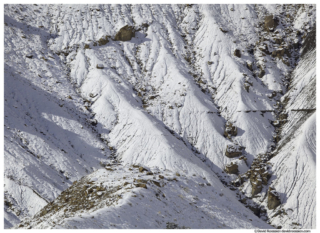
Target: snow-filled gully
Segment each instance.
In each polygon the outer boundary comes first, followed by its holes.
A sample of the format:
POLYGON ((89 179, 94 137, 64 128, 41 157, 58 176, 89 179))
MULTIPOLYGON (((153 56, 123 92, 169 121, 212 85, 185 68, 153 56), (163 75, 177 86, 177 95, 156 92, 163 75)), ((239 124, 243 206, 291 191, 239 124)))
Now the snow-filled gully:
MULTIPOLYGON (((302 40, 293 25, 298 24, 299 14, 296 19, 286 19, 281 11, 293 12, 298 10, 297 6, 227 5, 162 5, 89 5, 77 6, 52 5, 43 7, 50 19, 40 25, 58 36, 47 40, 46 52, 59 59, 58 64, 65 72, 61 80, 66 80, 73 96, 67 101, 77 101, 77 108, 84 109, 87 129, 91 131, 93 146, 102 148, 107 159, 97 159, 101 165, 112 164, 110 168, 96 170, 97 165, 92 161, 92 179, 102 179, 116 170, 129 174, 131 164, 138 164, 155 174, 180 173, 192 182, 192 176, 202 177, 225 192, 226 198, 234 198, 238 209, 246 207, 261 219, 258 224, 263 220, 275 227, 293 227, 287 222, 278 219, 283 216, 285 203, 276 209, 269 209, 267 200, 270 195, 269 187, 274 187, 281 171, 273 168, 276 154, 291 143, 278 145, 283 133, 281 129, 287 125, 282 123, 284 112, 293 111, 281 106, 285 96, 290 95, 288 85, 292 72, 299 63, 298 51, 302 40), (283 57, 274 57, 272 52, 278 50, 278 42, 274 38, 281 34, 289 38, 281 44, 287 46, 294 41, 298 46, 291 50, 283 57), (135 36, 128 41, 115 41, 115 33, 125 25, 133 25, 136 31, 135 36), (263 28, 265 17, 272 13, 280 22, 276 33, 263 28), (249 176, 257 170, 267 173, 268 179, 262 176, 263 184, 260 191, 259 179, 249 176), (237 164, 237 173, 231 172, 233 164, 237 164)), ((27 219, 20 227, 73 227, 77 218, 61 195, 58 200, 50 203, 51 219, 48 223, 35 224, 44 216, 36 216, 32 225, 27 219), (59 209, 61 205, 73 219, 65 221, 65 217, 59 209)), ((300 192, 295 191, 300 179, 307 179, 303 167, 300 176, 293 175, 291 186, 286 193, 289 199, 293 191, 299 200, 300 192)), ((222 226, 231 227, 253 227, 240 222, 234 225, 226 221, 222 226)), ((315 226, 305 220, 294 227, 315 226)), ((309 116, 296 125, 297 129, 305 126, 309 116)), ((127 227, 133 227, 130 219, 126 219, 127 227)), ((121 191, 121 195, 129 195, 130 190, 121 191)), ((185 226, 186 222, 180 219, 178 226, 185 226)), ((100 219, 101 227, 109 227, 100 219)), ((308 210, 304 210, 295 215, 301 216, 308 210)), ((275 163, 282 164, 286 156, 275 163)), ((41 212, 45 217, 47 212, 44 207, 41 212)), ((164 227, 163 222, 158 222, 158 227, 164 227)), ((205 223, 205 227, 218 227, 212 225, 205 223)), ((55 191, 54 197, 64 189, 55 191)), ((132 197, 126 196, 124 204, 132 197)), ((139 225, 144 228, 152 225, 139 225)), ((73 181, 80 179, 72 176, 73 181)), ((106 215, 108 219, 114 217, 106 215)))

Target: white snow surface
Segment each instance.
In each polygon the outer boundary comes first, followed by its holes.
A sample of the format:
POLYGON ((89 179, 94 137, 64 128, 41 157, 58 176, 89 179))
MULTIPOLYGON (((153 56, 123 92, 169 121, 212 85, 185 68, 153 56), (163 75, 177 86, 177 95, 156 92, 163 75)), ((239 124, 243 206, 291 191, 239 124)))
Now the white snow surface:
MULTIPOLYGON (((236 175, 229 175, 224 172, 224 167, 232 162, 239 164, 240 173, 244 173, 258 154, 267 152, 271 146, 274 129, 271 123, 276 117, 271 111, 260 115, 259 110, 275 110, 276 100, 268 97, 273 91, 284 92, 285 88, 282 80, 291 69, 281 61, 262 56, 258 48, 250 55, 247 48, 256 44, 262 34, 257 22, 262 22, 265 15, 281 12, 279 5, 191 5, 88 5, 5 5, 4 47, 5 121, 4 143, 5 147, 5 199, 10 205, 5 206, 5 228, 15 227, 26 216, 35 228, 166 228, 166 222, 174 222, 181 226, 193 228, 271 228, 236 200, 236 194, 223 186, 218 178, 235 179, 236 175), (155 189, 135 188, 126 192, 119 203, 86 213, 78 213, 67 219, 59 213, 52 215, 52 221, 37 223, 31 217, 55 199, 74 182, 85 176, 103 183, 130 174, 128 167, 132 164, 138 164, 158 171, 184 174, 177 182, 170 182, 160 190, 165 193, 167 200, 158 202, 154 194, 155 189), (237 159, 224 156, 227 145, 239 145, 244 147, 247 164, 237 159), (126 25, 133 26, 138 30, 130 41, 122 42, 113 40, 118 30, 126 25), (264 64, 266 73, 260 80, 248 69, 246 63, 255 62, 264 64), (238 130, 238 135, 230 139, 223 137, 226 120, 232 121, 238 130), (122 162, 118 170, 111 175, 100 167, 107 162, 122 162), (200 191, 197 186, 204 177, 211 184, 200 191), (200 203, 198 207, 188 204, 192 196, 198 196, 200 203), (99 46, 98 41, 108 36, 108 44, 99 46), (235 49, 241 49, 241 58, 234 56, 235 49), (132 197, 132 191, 137 191, 143 198, 132 197), (244 85, 251 82, 250 91, 246 91, 244 85), (181 186, 190 190, 189 195, 181 186)), ((315 131, 311 130, 315 122, 315 113, 298 128, 303 133, 290 140, 274 159, 275 174, 282 173, 284 158, 289 158, 287 153, 296 142, 302 145, 289 155, 297 160, 302 158, 303 167, 315 167, 315 131), (306 151, 306 157, 298 158, 301 151, 306 151)), ((285 186, 278 185, 279 192, 293 192, 287 198, 281 197, 287 207, 294 210, 292 216, 303 228, 315 228, 315 212, 311 201, 303 202, 298 195, 304 187, 295 184, 293 190, 285 186)), ((294 78, 287 109, 304 108, 315 108, 308 103, 304 89, 315 77, 314 63, 300 62, 294 78)), ((315 9, 307 8, 308 12, 314 12, 312 16, 299 11, 292 27, 299 29, 315 22, 315 9)), ((277 175, 276 183, 281 184, 282 180, 300 180, 300 172, 307 180, 313 173, 312 168, 305 172, 300 168, 296 172, 277 175)), ((294 127, 297 123, 289 114, 290 122, 284 127, 294 127)), ((316 190, 305 190, 311 200, 316 190)), ((274 222, 289 228, 293 227, 287 222, 274 222)), ((307 184, 301 181, 303 185, 313 186, 314 179, 307 184)))

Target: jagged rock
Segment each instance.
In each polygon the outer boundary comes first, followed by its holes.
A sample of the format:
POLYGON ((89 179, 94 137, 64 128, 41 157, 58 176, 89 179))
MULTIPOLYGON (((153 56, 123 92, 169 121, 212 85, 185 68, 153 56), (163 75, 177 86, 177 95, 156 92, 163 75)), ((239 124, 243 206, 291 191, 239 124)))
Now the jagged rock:
POLYGON ((245 198, 239 200, 242 204, 246 204, 247 199, 245 198))
POLYGON ((244 156, 242 156, 238 159, 241 160, 247 161, 247 158, 244 156))
POLYGON ((145 174, 147 175, 153 175, 153 172, 150 171, 145 174))
POLYGON ((273 138, 273 142, 278 143, 281 139, 281 137, 277 134, 278 135, 274 135, 273 138))
POLYGON ((271 122, 274 127, 280 127, 284 125, 287 121, 288 120, 276 120, 271 122))
POLYGON ((255 171, 253 172, 252 172, 250 177, 250 181, 252 188, 252 196, 256 196, 255 195, 261 192, 262 188, 262 179, 260 174, 256 171, 255 171))
POLYGON ((228 31, 221 28, 220 29, 223 33, 227 33, 228 31))
POLYGON ((243 183, 241 177, 242 176, 237 176, 239 177, 235 180, 231 182, 232 184, 233 185, 237 187, 238 187, 243 183))
POLYGON ((286 113, 281 113, 278 118, 280 120, 287 120, 288 114, 286 113))
POLYGON ((251 206, 250 205, 246 206, 257 216, 260 217, 260 208, 256 206, 251 206))
POLYGON ((226 152, 225 150, 225 155, 229 158, 234 158, 240 156, 242 153, 242 148, 240 146, 232 145, 227 145, 226 152))
POLYGON ((159 187, 161 187, 160 182, 159 182, 152 180, 151 181, 152 183, 159 187))
POLYGON ((104 69, 104 65, 102 64, 97 64, 96 67, 98 69, 104 69))
POLYGON ((147 185, 143 183, 138 183, 133 185, 137 186, 135 187, 139 187, 147 189, 147 185))
POLYGON ((115 40, 118 41, 130 41, 134 36, 135 38, 135 31, 134 27, 126 25, 127 26, 122 27, 118 32, 115 37, 115 40))
POLYGON ((95 119, 90 119, 88 120, 89 122, 92 126, 96 126, 98 123, 99 122, 95 119))
POLYGON ((276 57, 280 59, 282 58, 285 53, 283 52, 285 52, 284 49, 280 48, 281 49, 275 50, 272 52, 272 57, 276 57))
POLYGON ((273 31, 276 27, 277 25, 276 19, 275 21, 273 15, 270 15, 265 17, 265 22, 264 24, 265 30, 269 31, 273 31))
POLYGON ((274 90, 271 94, 267 94, 268 98, 271 98, 269 99, 276 97, 277 94, 274 90))
POLYGON ((275 38, 275 43, 280 45, 283 41, 283 39, 281 38, 275 38))
POLYGON ((226 127, 224 132, 224 136, 230 139, 231 137, 232 136, 236 136, 237 134, 237 127, 232 124, 233 123, 228 121, 226 124, 226 127))
POLYGON ((240 59, 241 55, 241 51, 238 49, 237 48, 234 52, 234 56, 239 57, 240 59))
POLYGON ((268 195, 268 204, 267 206, 269 210, 274 209, 278 207, 281 203, 279 195, 275 190, 274 188, 270 187, 269 186, 268 195))
POLYGON ((232 163, 228 165, 226 165, 225 170, 227 173, 232 174, 238 174, 238 165, 233 163, 232 163))
POLYGON ((260 46, 259 49, 263 52, 269 55, 271 54, 269 51, 267 44, 264 44, 260 46))
POLYGON ((265 70, 263 69, 261 69, 258 75, 259 78, 262 78, 265 74, 265 70))
POLYGON ((160 175, 159 176, 160 179, 164 179, 164 176, 160 175))
POLYGON ((105 37, 100 38, 98 41, 99 46, 101 46, 107 44, 109 42, 108 37, 109 36, 105 36, 105 37))
POLYGON ((166 225, 166 229, 191 229, 189 227, 181 226, 181 227, 176 224, 172 222, 167 222, 166 225))
POLYGON ((145 168, 140 166, 139 168, 139 172, 147 171, 147 169, 145 169, 145 168))
POLYGON ((253 71, 253 64, 251 62, 247 62, 246 64, 248 69, 251 71, 253 71))
POLYGON ((265 172, 261 174, 262 182, 265 186, 266 185, 268 184, 268 180, 271 178, 271 174, 267 171, 265 171, 265 172))
POLYGON ((137 179, 136 182, 141 183, 142 183, 146 184, 148 181, 143 179, 137 179))
POLYGON ((250 85, 247 83, 246 84, 245 82, 244 87, 247 92, 249 92, 250 85))

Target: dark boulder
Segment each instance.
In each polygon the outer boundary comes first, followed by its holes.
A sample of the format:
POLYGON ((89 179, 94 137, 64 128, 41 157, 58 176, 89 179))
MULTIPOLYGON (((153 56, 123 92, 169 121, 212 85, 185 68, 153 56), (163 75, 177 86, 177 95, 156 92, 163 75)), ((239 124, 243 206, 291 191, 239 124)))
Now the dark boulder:
POLYGON ((234 52, 234 56, 239 57, 240 59, 241 55, 241 51, 238 49, 237 48, 234 52))
POLYGON ((261 69, 258 75, 259 78, 262 78, 265 74, 265 70, 263 69, 261 69))
POLYGON ((139 172, 148 171, 147 169, 143 167, 139 167, 139 172))
POLYGON ((281 203, 279 195, 275 190, 274 188, 270 187, 268 191, 268 204, 267 206, 269 210, 277 208, 281 203))
POLYGON ((276 27, 277 25, 277 21, 278 20, 274 19, 273 15, 270 15, 265 17, 265 22, 264 24, 265 30, 269 31, 273 31, 276 27))
POLYGON ((225 155, 229 158, 234 158, 239 156, 242 155, 242 148, 240 146, 232 145, 227 145, 226 152, 225 150, 225 155))
POLYGON ((105 36, 105 37, 100 38, 98 41, 99 46, 101 46, 107 44, 109 42, 108 37, 109 36, 105 36))
POLYGON ((251 71, 253 71, 253 63, 251 62, 247 62, 246 64, 248 69, 251 71))
POLYGON ((236 164, 230 163, 232 164, 226 165, 225 169, 226 173, 231 174, 238 174, 239 170, 238 172, 238 165, 236 164))
POLYGON ((147 189, 147 185, 142 183, 137 183, 139 184, 133 184, 137 187, 139 187, 147 189))
POLYGON ((252 188, 252 196, 254 196, 262 191, 262 179, 260 175, 261 174, 255 173, 257 172, 252 172, 250 177, 250 181, 252 188))
POLYGON ((134 27, 126 25, 127 26, 122 27, 118 32, 115 37, 115 40, 118 41, 130 41, 134 36, 135 38, 135 31, 134 27))
POLYGON ((280 45, 283 41, 283 39, 281 38, 275 38, 275 43, 280 45))
POLYGON ((96 67, 98 69, 104 69, 104 65, 102 64, 97 64, 96 67))
POLYGON ((223 33, 227 33, 228 31, 221 28, 220 29, 223 33))

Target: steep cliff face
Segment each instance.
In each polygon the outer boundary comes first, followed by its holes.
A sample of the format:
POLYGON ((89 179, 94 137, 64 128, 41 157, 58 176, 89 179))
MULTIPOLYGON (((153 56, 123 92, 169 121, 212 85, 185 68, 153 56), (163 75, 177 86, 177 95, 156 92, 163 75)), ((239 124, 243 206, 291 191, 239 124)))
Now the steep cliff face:
MULTIPOLYGON (((163 207, 155 206, 151 197, 150 208, 164 208, 167 212, 159 223, 149 222, 150 211, 138 218, 144 223, 135 224, 136 218, 127 218, 117 227, 160 228, 170 227, 211 228, 232 228, 269 227, 262 220, 270 220, 274 226, 294 227, 287 222, 273 218, 270 211, 260 214, 262 205, 255 198, 245 203, 246 207, 259 209, 259 219, 239 201, 250 197, 253 189, 266 194, 272 181, 285 208, 298 209, 292 214, 303 228, 315 227, 314 221, 300 220, 307 215, 314 220, 316 212, 310 211, 311 201, 294 203, 305 188, 296 184, 300 177, 298 170, 291 173, 282 173, 286 163, 281 158, 287 158, 292 146, 299 141, 302 149, 316 143, 311 128, 315 121, 314 112, 295 112, 291 110, 315 108, 315 49, 311 37, 315 23, 315 5, 296 5, 33 5, 5 5, 5 227, 15 226, 25 217, 35 217, 20 223, 21 227, 77 227, 93 226, 88 217, 81 226, 74 225, 83 211, 96 218, 99 211, 111 211, 109 205, 93 209, 82 206, 73 211, 65 200, 61 202, 61 192, 69 188, 76 191, 75 180, 92 178, 101 183, 110 163, 118 169, 109 179, 115 180, 119 174, 130 174, 129 165, 138 164, 162 175, 179 173, 183 177, 171 186, 166 186, 167 200, 161 200, 163 207), (166 209, 175 199, 175 190, 201 183, 199 176, 213 186, 205 188, 204 194, 194 190, 191 196, 201 196, 206 222, 201 225, 191 224, 180 215, 171 221, 169 217, 174 212, 200 211, 188 206, 186 197, 176 209, 166 209), (242 180, 240 189, 233 182, 256 165, 260 154, 271 154, 268 180, 261 184, 257 175, 250 181, 242 180), (285 111, 291 112, 280 131, 275 123, 285 111), (293 182, 289 187, 279 185, 287 175, 293 182), (304 141, 297 136, 297 130, 302 130, 310 139, 304 141), (220 206, 212 207, 211 198, 222 198, 220 206), (209 223, 214 215, 219 215, 219 224, 209 223), (239 221, 223 218, 231 212, 239 221), (67 215, 77 219, 64 222, 67 215), (49 216, 52 221, 48 224, 42 221, 49 216), (37 205, 32 204, 31 199, 37 200, 37 205), (204 203, 211 206, 209 211, 204 203), (280 136, 275 140, 275 132, 280 136), (231 166, 237 168, 229 172, 231 166)), ((157 189, 143 190, 139 187, 125 191, 129 196, 119 203, 111 202, 117 214, 125 219, 124 213, 134 191, 149 197, 157 189)), ((315 146, 299 165, 315 168, 315 163, 309 162, 315 155, 315 146)), ((114 226, 102 224, 115 216, 107 215, 99 220, 101 229, 114 226)), ((313 188, 307 191, 310 200, 315 196, 313 188)), ((313 175, 310 169, 302 175, 308 179, 313 175)), ((148 200, 143 198, 136 201, 138 205, 148 200)), ((315 181, 311 179, 306 185, 311 187, 315 181)), ((68 200, 78 192, 70 192, 68 200)), ((299 150, 293 159, 298 159, 299 150)))

